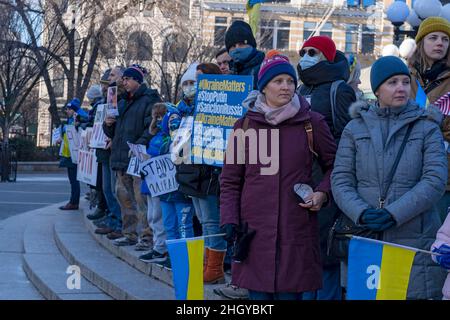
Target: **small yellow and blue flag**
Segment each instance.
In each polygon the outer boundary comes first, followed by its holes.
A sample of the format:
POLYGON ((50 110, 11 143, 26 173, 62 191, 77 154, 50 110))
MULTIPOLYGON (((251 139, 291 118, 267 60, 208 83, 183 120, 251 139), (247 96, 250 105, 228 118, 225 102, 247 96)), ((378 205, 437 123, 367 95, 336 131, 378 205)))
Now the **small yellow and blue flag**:
POLYGON ((421 108, 425 109, 428 104, 429 106, 429 100, 423 88, 418 80, 416 78, 417 87, 418 87, 416 95, 416 102, 420 107, 421 108))
POLYGON ((347 300, 405 300, 406 298, 412 264, 417 250, 414 248, 406 247, 376 240, 357 237, 351 237, 349 248, 347 300))
POLYGON ((175 289, 175 296, 177 300, 204 300, 203 283, 203 265, 204 243, 204 237, 199 237, 197 238, 189 238, 166 241, 171 262, 173 278, 173 282, 175 289))

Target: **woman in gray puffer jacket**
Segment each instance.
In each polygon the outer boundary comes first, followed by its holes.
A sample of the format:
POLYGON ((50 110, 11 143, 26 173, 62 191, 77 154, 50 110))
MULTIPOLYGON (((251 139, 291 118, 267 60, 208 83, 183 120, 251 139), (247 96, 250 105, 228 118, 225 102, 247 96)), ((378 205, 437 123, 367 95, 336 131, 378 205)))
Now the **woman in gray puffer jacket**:
MULTIPOLYGON (((381 240, 427 250, 432 245, 436 233, 440 226, 440 217, 434 206, 444 192, 447 179, 447 162, 442 135, 439 128, 442 117, 438 109, 421 109, 409 98, 411 89, 409 71, 401 60, 392 56, 382 58, 375 62, 371 71, 371 86, 378 100, 374 105, 368 105, 364 102, 358 102, 352 105, 350 112, 353 119, 346 127, 342 135, 332 176, 332 189, 335 200, 343 212, 355 223, 376 231, 384 232, 381 240), (394 163, 410 123, 412 123, 412 129, 390 185, 387 189, 384 205, 380 205, 379 201, 382 191, 387 183, 389 173, 394 163)), ((441 290, 445 276, 439 266, 433 263, 427 254, 417 253, 414 260, 406 299, 441 299, 441 290)))

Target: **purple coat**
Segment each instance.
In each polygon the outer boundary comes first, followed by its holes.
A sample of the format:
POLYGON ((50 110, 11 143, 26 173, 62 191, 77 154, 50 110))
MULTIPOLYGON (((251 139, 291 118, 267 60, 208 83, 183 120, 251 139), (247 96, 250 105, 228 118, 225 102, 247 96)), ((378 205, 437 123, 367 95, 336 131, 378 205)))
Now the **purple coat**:
MULTIPOLYGON (((301 292, 319 289, 322 285, 322 270, 319 243, 319 230, 317 214, 301 208, 293 190, 294 185, 298 183, 312 184, 311 174, 313 158, 308 146, 307 135, 303 125, 305 120, 310 120, 313 127, 314 141, 314 149, 319 155, 319 162, 325 174, 323 181, 316 187, 315 191, 322 191, 330 194, 330 176, 333 166, 336 150, 335 142, 323 117, 319 114, 307 110, 306 103, 302 98, 302 107, 296 115, 276 126, 269 125, 262 114, 250 111, 246 115, 250 120, 248 128, 261 129, 279 129, 279 172, 274 175, 260 175, 260 168, 271 165, 262 166, 258 158, 258 164, 224 164, 220 182, 221 191, 220 200, 221 225, 230 223, 239 224, 239 219, 248 223, 250 229, 256 230, 256 234, 251 243, 248 258, 241 264, 232 263, 232 283, 242 288, 264 292, 301 292)), ((245 120, 241 119, 235 123, 234 129, 241 129, 245 120)), ((270 137, 266 148, 270 151, 270 137)), ((246 143, 246 156, 250 146, 246 143)))

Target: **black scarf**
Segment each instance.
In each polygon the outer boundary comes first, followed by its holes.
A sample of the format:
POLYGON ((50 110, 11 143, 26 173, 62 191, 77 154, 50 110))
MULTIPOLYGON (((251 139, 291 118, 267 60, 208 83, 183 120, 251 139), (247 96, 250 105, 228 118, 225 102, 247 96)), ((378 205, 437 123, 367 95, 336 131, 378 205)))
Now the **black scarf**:
MULTIPOLYGON (((450 67, 447 66, 446 59, 442 59, 444 60, 437 61, 433 64, 431 68, 428 69, 424 72, 420 74, 422 79, 426 85, 431 82, 432 82, 438 78, 438 76, 447 70, 450 70, 450 67)), ((422 69, 417 69, 420 70, 422 69)))

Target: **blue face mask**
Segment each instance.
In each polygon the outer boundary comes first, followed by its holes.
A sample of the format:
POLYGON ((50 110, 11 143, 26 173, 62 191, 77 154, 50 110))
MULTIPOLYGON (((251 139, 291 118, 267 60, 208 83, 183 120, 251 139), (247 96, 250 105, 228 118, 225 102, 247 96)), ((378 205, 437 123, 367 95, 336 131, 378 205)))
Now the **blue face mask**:
POLYGON ((237 48, 229 52, 230 57, 232 58, 234 62, 241 63, 247 62, 249 58, 253 55, 256 50, 254 47, 248 47, 244 48, 237 48))
POLYGON ((319 55, 314 55, 316 56, 312 57, 307 54, 305 54, 299 62, 299 64, 302 70, 305 70, 312 67, 317 64, 320 60, 320 59, 319 55))
POLYGON ((178 129, 180 125, 181 121, 181 118, 175 118, 170 121, 169 127, 170 131, 173 131, 178 129))

